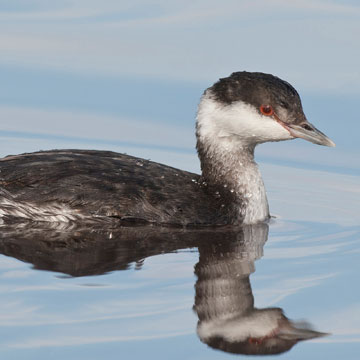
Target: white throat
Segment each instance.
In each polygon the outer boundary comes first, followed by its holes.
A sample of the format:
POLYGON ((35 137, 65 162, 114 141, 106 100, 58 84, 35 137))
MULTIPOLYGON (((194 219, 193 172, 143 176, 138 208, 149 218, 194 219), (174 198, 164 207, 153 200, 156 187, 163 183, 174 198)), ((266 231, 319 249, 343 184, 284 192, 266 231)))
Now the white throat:
POLYGON ((263 221, 269 218, 269 211, 265 188, 257 165, 254 160, 254 149, 257 144, 267 141, 277 141, 291 139, 292 137, 288 131, 271 118, 262 115, 254 108, 242 102, 238 102, 228 105, 224 105, 215 100, 209 89, 204 95, 200 104, 197 116, 197 135, 198 141, 197 146, 201 163, 203 175, 209 182, 228 187, 236 194, 238 204, 239 217, 245 225, 263 221))

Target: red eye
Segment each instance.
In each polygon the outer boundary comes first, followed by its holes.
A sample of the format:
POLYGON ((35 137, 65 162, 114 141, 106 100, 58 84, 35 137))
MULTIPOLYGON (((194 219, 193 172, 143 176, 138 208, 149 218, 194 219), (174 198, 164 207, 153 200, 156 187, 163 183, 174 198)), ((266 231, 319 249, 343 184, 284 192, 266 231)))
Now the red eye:
POLYGON ((261 105, 260 108, 261 113, 266 116, 270 116, 274 114, 274 112, 273 108, 269 105, 261 105))

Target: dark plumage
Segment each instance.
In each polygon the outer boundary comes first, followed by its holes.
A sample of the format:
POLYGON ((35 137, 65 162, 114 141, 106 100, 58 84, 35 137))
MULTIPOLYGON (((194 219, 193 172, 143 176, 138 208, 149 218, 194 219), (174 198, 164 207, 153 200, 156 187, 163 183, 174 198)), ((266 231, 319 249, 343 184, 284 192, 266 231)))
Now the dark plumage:
POLYGON ((259 73, 238 72, 218 81, 204 93, 199 106, 196 131, 198 152, 202 170, 201 176, 146 160, 126 155, 103 151, 65 150, 50 151, 6 157, 0 160, 0 217, 6 222, 25 221, 74 222, 89 222, 146 223, 178 226, 251 224, 266 221, 270 216, 264 185, 254 159, 254 147, 262 142, 287 140, 299 137, 321 145, 334 146, 334 143, 307 121, 302 110, 300 98, 295 89, 288 83, 272 75, 259 73))
MULTIPOLYGON (((207 184, 202 182, 199 175, 131 156, 107 151, 67 150, 57 150, 5 157, 0 162, 0 187, 15 196, 16 202, 23 203, 30 202, 36 206, 52 205, 59 202, 71 207, 88 221, 106 221, 162 223, 172 225, 226 224, 230 214, 223 206, 225 199, 215 194, 214 188, 209 191, 207 184)), ((15 220, 14 217, 8 216, 8 220, 15 220)))
POLYGON ((302 108, 300 96, 293 86, 287 82, 273 75, 257 72, 251 73, 245 71, 241 72, 234 72, 229 77, 221 79, 208 89, 214 94, 217 101, 229 105, 240 100, 254 105, 258 108, 263 104, 271 104, 276 109, 282 108, 287 110, 291 113, 291 117, 295 123, 300 123, 306 121, 302 108))

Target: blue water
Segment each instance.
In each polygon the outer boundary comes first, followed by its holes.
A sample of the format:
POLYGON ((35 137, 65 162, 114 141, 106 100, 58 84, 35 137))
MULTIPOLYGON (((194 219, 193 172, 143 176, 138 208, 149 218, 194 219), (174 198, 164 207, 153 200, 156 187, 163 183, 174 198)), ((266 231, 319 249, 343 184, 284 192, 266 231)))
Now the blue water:
MULTIPOLYGON (((178 233, 172 241, 167 232, 150 236, 152 230, 141 229, 140 234, 113 232, 109 229, 102 229, 95 235, 66 229, 47 232, 36 229, 19 229, 15 232, 2 229, 0 241, 0 315, 0 359, 124 359, 219 359, 235 357, 223 351, 211 349, 197 334, 198 316, 193 308, 198 278, 193 269, 199 261, 199 248, 204 245, 204 239, 178 233)), ((310 120, 338 144, 336 149, 323 148, 300 141, 265 145, 258 148, 257 155, 266 186, 273 219, 269 225, 269 236, 258 244, 255 253, 247 248, 238 249, 240 258, 253 270, 248 271, 256 308, 279 307, 290 320, 306 320, 317 330, 333 335, 298 343, 284 355, 288 359, 339 359, 358 359, 360 336, 360 291, 358 285, 360 253, 360 147, 355 140, 355 129, 359 130, 355 112, 348 111, 346 128, 338 120, 339 108, 329 110, 324 104, 333 103, 333 97, 304 94, 304 106, 310 120)), ((205 84, 188 85, 147 82, 143 84, 124 80, 120 85, 109 79, 76 79, 47 74, 46 85, 55 83, 53 96, 46 98, 44 86, 31 93, 31 84, 39 78, 38 74, 25 71, 13 80, 21 86, 0 90, 3 105, 0 109, 1 114, 10 116, 0 127, 0 155, 53 148, 98 148, 130 153, 191 171, 200 171, 193 145, 193 115, 197 98, 205 84), (97 123, 94 117, 86 124, 88 114, 104 117, 104 123, 97 123), (95 102, 102 90, 112 94, 105 100, 95 102), (65 97, 67 81, 77 84, 65 97), (141 129, 147 126, 154 129, 148 136, 141 129), (74 96, 87 88, 86 97, 74 96), (128 94, 119 103, 119 94, 128 94), (150 92, 156 84, 159 92, 150 92), (139 101, 145 105, 140 107, 134 105, 139 101), (127 128, 125 135, 119 130, 127 128)), ((222 238, 221 234, 207 234, 210 243, 222 238)), ((350 110, 357 100, 348 100, 350 110)))

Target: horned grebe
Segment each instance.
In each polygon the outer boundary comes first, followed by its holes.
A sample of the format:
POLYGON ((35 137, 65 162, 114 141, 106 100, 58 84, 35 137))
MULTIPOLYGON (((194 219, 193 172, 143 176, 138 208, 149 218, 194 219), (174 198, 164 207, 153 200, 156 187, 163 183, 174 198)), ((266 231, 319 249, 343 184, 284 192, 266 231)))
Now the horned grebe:
POLYGON ((270 74, 243 72, 237 72, 226 78, 221 79, 205 91, 199 104, 196 127, 197 149, 201 164, 202 176, 146 160, 114 152, 77 150, 57 150, 10 156, 0 159, 0 216, 4 222, 25 221, 76 222, 117 222, 121 224, 133 222, 181 226, 241 224, 251 224, 265 221, 270 217, 265 189, 258 167, 254 160, 255 145, 269 141, 289 140, 299 137, 320 145, 335 146, 333 142, 308 122, 303 112, 300 98, 296 90, 288 83, 270 74))

